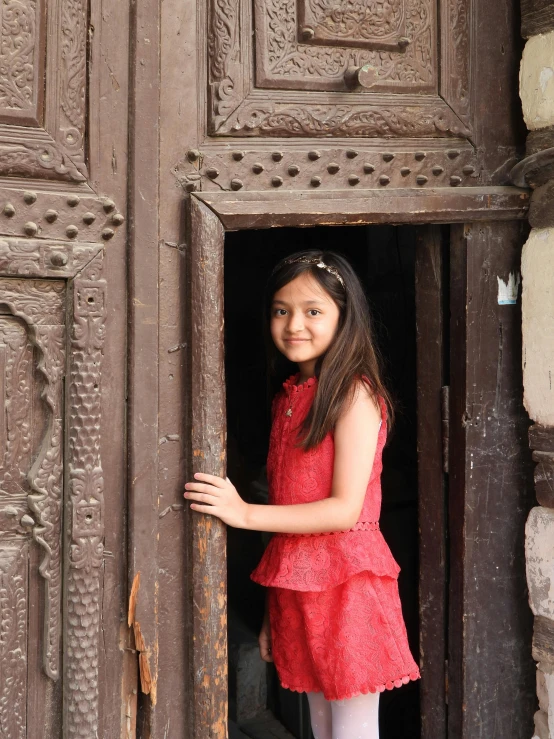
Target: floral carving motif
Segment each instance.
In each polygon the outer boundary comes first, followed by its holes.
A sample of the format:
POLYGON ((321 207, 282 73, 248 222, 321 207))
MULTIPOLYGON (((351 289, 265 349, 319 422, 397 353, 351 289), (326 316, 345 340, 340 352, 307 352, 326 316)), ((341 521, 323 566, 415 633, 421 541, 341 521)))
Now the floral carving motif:
POLYGON ((0 143, 0 174, 6 176, 18 175, 43 178, 62 179, 81 182, 86 180, 86 167, 82 164, 74 162, 62 148, 52 141, 38 144, 27 141, 18 141, 1 138, 0 143))
MULTIPOLYGON (((65 362, 65 339, 63 313, 65 290, 64 283, 42 281, 16 280, 7 278, 0 281, 2 300, 14 314, 26 323, 31 341, 37 347, 39 354, 38 368, 46 380, 42 395, 49 411, 46 431, 38 455, 27 476, 32 491, 26 496, 29 507, 36 515, 36 523, 33 529, 33 537, 45 552, 39 570, 45 581, 45 633, 43 661, 46 674, 53 679, 59 678, 59 649, 61 606, 61 520, 63 460, 62 453, 62 385, 65 362)), ((25 408, 29 408, 30 388, 19 386, 15 395, 24 395, 18 402, 26 401, 25 408)), ((7 447, 10 458, 10 476, 18 466, 13 448, 7 447)), ((9 395, 8 404, 13 400, 9 395)))
POLYGON ((10 109, 26 110, 33 107, 34 95, 37 36, 36 0, 3 0, 1 8, 0 69, 0 106, 10 109))
POLYGON ((12 316, 1 316, 0 321, 0 346, 3 350, 3 402, 4 414, 2 419, 3 433, 0 463, 0 484, 2 493, 19 498, 25 485, 31 451, 31 419, 30 415, 33 349, 24 325, 12 316))
POLYGON ((299 9, 302 13, 304 23, 312 27, 317 38, 346 42, 361 45, 365 42, 394 41, 403 33, 404 9, 404 0, 343 0, 338 4, 333 0, 299 0, 299 9))
POLYGON ((62 96, 61 107, 69 122, 83 135, 84 129, 86 66, 86 34, 87 0, 64 0, 62 4, 62 50, 61 55, 63 72, 60 81, 60 89, 62 96))
POLYGON ((455 73, 453 77, 454 85, 451 95, 454 109, 462 115, 467 115, 470 102, 469 95, 469 64, 470 60, 469 47, 469 21, 466 3, 459 0, 449 0, 448 9, 449 15, 448 22, 451 29, 452 46, 450 50, 451 58, 455 73))
POLYGON ((238 68, 240 63, 239 20, 239 2, 235 0, 211 0, 210 7, 210 26, 208 36, 209 74, 210 107, 216 123, 225 119, 240 102, 240 92, 237 88, 237 81, 240 77, 238 68))
POLYGON ((375 109, 362 106, 347 105, 327 106, 278 105, 273 103, 261 104, 251 103, 240 108, 229 118, 221 129, 222 133, 231 132, 245 134, 263 133, 274 136, 292 135, 309 136, 335 135, 349 137, 402 137, 435 136, 443 134, 456 135, 465 135, 468 131, 455 115, 447 111, 430 108, 426 111, 418 108, 406 109, 375 109))
POLYGON ((25 739, 27 735, 26 706, 27 693, 26 689, 27 675, 27 548, 22 541, 11 545, 4 543, 0 552, 0 658, 2 665, 2 679, 0 693, 0 734, 11 739, 25 739))
POLYGON ((59 277, 66 277, 71 276, 97 253, 102 249, 101 245, 62 243, 55 241, 6 238, 0 240, 0 272, 4 275, 21 275, 32 276, 49 275, 59 277), (56 266, 52 263, 52 255, 62 256, 67 264, 56 266))

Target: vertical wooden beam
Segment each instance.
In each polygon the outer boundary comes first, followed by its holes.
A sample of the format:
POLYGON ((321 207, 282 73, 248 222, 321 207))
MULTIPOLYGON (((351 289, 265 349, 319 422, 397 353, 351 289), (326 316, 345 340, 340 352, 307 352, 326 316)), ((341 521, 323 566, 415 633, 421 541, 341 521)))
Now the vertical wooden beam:
POLYGON ((522 405, 521 334, 521 301, 503 305, 499 288, 512 276, 519 277, 521 249, 526 229, 525 224, 507 223, 455 225, 451 230, 451 322, 449 523, 450 547, 448 735, 460 739, 498 739, 531 735, 534 707, 534 666, 528 648, 532 634, 532 620, 526 597, 524 527, 529 509, 533 505, 532 466, 527 443, 528 418, 522 405))
POLYGON ((129 458, 128 480, 129 505, 129 624, 133 629, 136 648, 139 652, 139 667, 140 677, 138 703, 139 710, 138 735, 158 739, 164 736, 164 716, 156 717, 159 625, 158 539, 159 505, 157 483, 159 438, 158 421, 158 265, 159 218, 158 213, 159 189, 159 99, 160 9, 158 0, 136 0, 131 4, 130 103, 129 221, 130 233, 128 256, 129 282, 129 382, 128 438, 129 458))
POLYGON ((417 361, 418 484, 420 545, 420 574, 419 578, 420 622, 421 714, 423 739, 443 739, 446 735, 445 661, 446 655, 446 529, 445 484, 443 468, 441 389, 444 383, 443 294, 443 262, 441 226, 427 226, 418 228, 415 267, 416 301, 417 361))
MULTIPOLYGON (((217 216, 195 197, 190 197, 191 307, 192 340, 191 355, 191 378, 192 448, 193 470, 226 476, 226 439, 223 296, 224 230, 217 216)), ((227 635, 226 592, 226 528, 218 519, 189 510, 192 539, 192 634, 193 704, 191 708, 194 739, 227 739, 227 635)))

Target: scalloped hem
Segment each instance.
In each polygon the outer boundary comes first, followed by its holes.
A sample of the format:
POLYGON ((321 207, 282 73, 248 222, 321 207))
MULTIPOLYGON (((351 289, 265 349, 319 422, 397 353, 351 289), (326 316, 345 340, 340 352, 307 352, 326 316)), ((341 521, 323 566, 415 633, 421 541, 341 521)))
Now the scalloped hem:
POLYGON ((329 701, 347 700, 356 697, 360 695, 364 695, 384 692, 386 690, 390 690, 421 678, 419 670, 403 676, 393 681, 389 681, 383 684, 379 684, 371 687, 367 686, 355 692, 348 693, 340 697, 327 697, 324 691, 318 688, 304 688, 294 687, 281 682, 282 687, 297 693, 303 693, 310 692, 323 693, 325 699, 329 701))

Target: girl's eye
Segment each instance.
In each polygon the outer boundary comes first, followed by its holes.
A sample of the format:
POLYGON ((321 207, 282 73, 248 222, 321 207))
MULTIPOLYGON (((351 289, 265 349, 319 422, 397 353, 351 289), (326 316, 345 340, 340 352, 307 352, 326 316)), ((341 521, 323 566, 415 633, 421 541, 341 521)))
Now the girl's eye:
POLYGON ((275 309, 274 314, 277 316, 282 316, 286 314, 286 310, 284 309, 275 309))
POLYGON ((311 316, 315 316, 321 314, 321 313, 319 310, 315 309, 311 309, 310 308, 309 313, 311 316))

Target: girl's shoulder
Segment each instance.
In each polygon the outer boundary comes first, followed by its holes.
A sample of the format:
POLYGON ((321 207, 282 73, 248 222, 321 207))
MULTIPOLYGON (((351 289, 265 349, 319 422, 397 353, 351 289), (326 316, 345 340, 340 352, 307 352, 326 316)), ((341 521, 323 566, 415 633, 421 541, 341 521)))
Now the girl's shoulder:
POLYGON ((352 383, 350 396, 347 408, 352 406, 355 403, 366 406, 368 408, 374 407, 378 411, 382 421, 386 420, 387 414, 386 404, 383 397, 378 393, 370 379, 366 375, 362 374, 354 378, 352 383))

